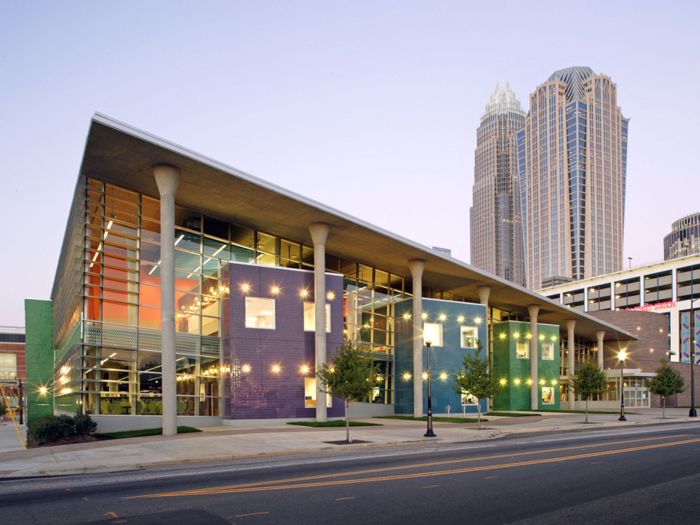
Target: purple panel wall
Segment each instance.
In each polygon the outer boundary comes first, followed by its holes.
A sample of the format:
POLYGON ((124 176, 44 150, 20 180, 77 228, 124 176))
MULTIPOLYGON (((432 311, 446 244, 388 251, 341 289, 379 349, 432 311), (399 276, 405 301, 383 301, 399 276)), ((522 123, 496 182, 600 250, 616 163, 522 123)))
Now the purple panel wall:
MULTIPOLYGON (((312 374, 303 374, 301 368, 306 365, 312 372, 315 367, 315 332, 304 332, 304 302, 313 302, 314 276, 310 271, 242 264, 229 264, 225 270, 223 278, 229 281, 229 298, 224 301, 222 314, 224 325, 222 345, 224 359, 230 366, 230 405, 224 402, 224 419, 315 418, 315 408, 305 408, 305 378, 312 374), (271 298, 275 300, 275 329, 245 328, 245 297, 271 298), (279 366, 279 373, 273 371, 273 366, 279 366), (302 290, 306 290, 308 295, 302 296, 302 290), (275 286, 279 291, 274 294, 275 286)), ((341 275, 326 274, 326 288, 334 297, 325 301, 331 305, 331 332, 327 334, 327 351, 329 359, 343 342, 343 280, 341 275)), ((334 398, 328 413, 328 417, 341 417, 345 415, 342 401, 334 398)))

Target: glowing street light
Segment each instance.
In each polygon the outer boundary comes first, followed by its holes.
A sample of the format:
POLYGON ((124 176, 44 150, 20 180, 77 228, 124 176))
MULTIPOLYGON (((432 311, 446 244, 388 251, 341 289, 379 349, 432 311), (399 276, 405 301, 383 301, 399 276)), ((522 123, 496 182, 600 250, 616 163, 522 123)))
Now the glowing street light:
POLYGON ((427 418, 427 431, 424 437, 436 437, 433 431, 432 422, 431 390, 431 381, 430 358, 430 353, 431 341, 426 341, 425 344, 427 348, 427 379, 428 395, 427 418))
POLYGON ((618 358, 620 361, 620 368, 621 372, 620 381, 621 403, 621 409, 619 421, 626 421, 624 414, 624 386, 623 373, 624 361, 627 356, 625 349, 623 349, 618 353, 618 358))

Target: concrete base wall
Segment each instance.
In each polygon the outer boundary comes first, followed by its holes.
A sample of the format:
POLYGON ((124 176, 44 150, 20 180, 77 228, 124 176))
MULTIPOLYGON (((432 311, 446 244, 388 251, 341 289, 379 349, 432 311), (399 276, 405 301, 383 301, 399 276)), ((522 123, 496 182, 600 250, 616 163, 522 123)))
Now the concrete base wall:
POLYGON ((394 416, 394 405, 387 404, 365 403, 359 403, 351 402, 349 405, 349 409, 350 419, 367 418, 389 416, 394 416))
MULTIPOLYGON (((98 415, 91 415, 91 417, 98 425, 96 433, 116 432, 156 428, 162 427, 162 416, 98 415)), ((222 418, 218 417, 200 416, 177 416, 177 426, 203 427, 222 426, 222 418)), ((71 416, 75 415, 61 411, 55 411, 55 415, 66 414, 71 416)))

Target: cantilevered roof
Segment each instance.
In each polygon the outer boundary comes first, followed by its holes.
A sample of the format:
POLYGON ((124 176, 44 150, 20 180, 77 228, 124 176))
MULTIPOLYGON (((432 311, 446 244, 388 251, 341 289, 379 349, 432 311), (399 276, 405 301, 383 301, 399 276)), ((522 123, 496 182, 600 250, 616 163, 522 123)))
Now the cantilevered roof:
POLYGON ((578 311, 574 311, 533 292, 462 262, 322 204, 96 112, 91 122, 80 175, 95 178, 155 197, 159 196, 152 170, 153 165, 163 163, 178 166, 182 172, 175 203, 215 217, 248 226, 313 246, 308 228, 309 223, 324 222, 330 226, 326 249, 328 253, 383 269, 410 278, 409 259, 422 259, 426 261, 423 277, 424 284, 460 295, 474 302, 479 302, 478 286, 491 285, 490 305, 524 316, 529 317, 527 305, 540 304, 538 322, 558 325, 565 329, 567 319, 576 319, 576 334, 595 340, 595 331, 605 330, 607 339, 637 339, 634 335, 578 311))

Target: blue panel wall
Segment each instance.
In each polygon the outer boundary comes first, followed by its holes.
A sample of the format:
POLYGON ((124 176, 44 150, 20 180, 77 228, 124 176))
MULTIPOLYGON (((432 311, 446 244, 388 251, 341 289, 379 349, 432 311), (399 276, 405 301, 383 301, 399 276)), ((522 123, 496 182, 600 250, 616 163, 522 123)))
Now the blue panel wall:
MULTIPOLYGON (((314 279, 313 272, 243 264, 230 264, 227 268, 230 292, 228 301, 224 302, 224 331, 223 336, 224 356, 230 363, 230 405, 224 404, 224 419, 294 418, 315 418, 315 407, 305 407, 305 377, 313 377, 300 371, 304 365, 313 371, 315 367, 315 332, 305 332, 303 318, 304 302, 313 302, 314 279), (245 301, 245 297, 275 298, 275 329, 245 328, 245 301), (280 373, 273 372, 273 366, 280 366, 280 373), (308 291, 306 296, 301 295, 302 290, 308 291), (249 372, 244 371, 245 366, 251 367, 249 372), (280 290, 276 293, 272 292, 274 287, 280 290), (249 288, 244 292, 243 285, 249 288)), ((326 298, 325 302, 331 304, 331 332, 326 334, 328 360, 343 343, 343 276, 326 274, 326 291, 333 294, 333 299, 326 298)), ((329 417, 344 417, 344 406, 341 400, 334 398, 328 413, 329 417)))
MULTIPOLYGON (((462 412, 461 395, 454 392, 449 376, 462 368, 463 356, 474 353, 475 349, 461 348, 461 326, 476 327, 478 336, 484 346, 481 356, 486 356, 487 326, 487 314, 485 305, 423 298, 424 323, 438 323, 442 325, 443 343, 441 347, 433 346, 430 352, 433 414, 446 413, 448 404, 453 414, 462 412), (446 379, 440 378, 444 374, 446 379)), ((395 313, 395 414, 413 414, 413 320, 407 317, 412 315, 413 299, 408 299, 396 304, 395 313), (411 378, 407 379, 404 374, 410 374, 411 378)), ((423 380, 423 412, 427 414, 427 381, 423 380)), ((427 348, 423 346, 423 370, 427 372, 427 348)), ((480 400, 482 413, 488 410, 488 400, 480 400)), ((467 413, 477 413, 476 405, 467 406, 467 413)))

